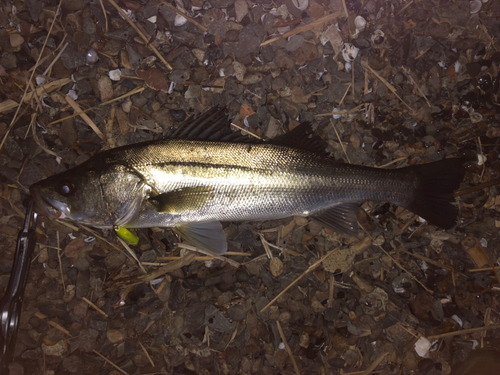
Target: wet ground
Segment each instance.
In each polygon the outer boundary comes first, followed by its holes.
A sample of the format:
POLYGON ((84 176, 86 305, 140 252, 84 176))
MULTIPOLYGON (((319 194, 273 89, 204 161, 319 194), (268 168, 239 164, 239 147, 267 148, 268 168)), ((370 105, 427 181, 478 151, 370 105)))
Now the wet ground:
POLYGON ((216 106, 225 107, 236 131, 269 140, 308 120, 339 162, 391 168, 416 165, 468 153, 477 154, 477 162, 470 163, 457 197, 461 215, 455 228, 446 231, 425 222, 412 213, 388 203, 365 202, 359 220, 365 231, 357 238, 342 236, 304 217, 253 223, 224 223, 230 251, 226 259, 213 259, 189 252, 168 229, 135 230, 140 239, 138 246, 123 246, 114 233, 41 218, 23 308, 11 374, 342 374, 359 373, 444 375, 475 348, 498 347, 500 335, 498 244, 500 221, 499 173, 500 2, 496 1, 301 0, 269 1, 221 0, 147 1, 1 0, 0 5, 0 182, 1 192, 0 293, 6 290, 18 232, 24 219, 23 201, 31 184, 83 162, 100 150, 168 136, 186 120, 216 106))

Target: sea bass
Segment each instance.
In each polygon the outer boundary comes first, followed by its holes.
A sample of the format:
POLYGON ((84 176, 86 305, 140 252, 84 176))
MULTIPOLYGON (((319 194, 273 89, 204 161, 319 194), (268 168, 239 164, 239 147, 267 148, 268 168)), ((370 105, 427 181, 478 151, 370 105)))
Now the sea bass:
POLYGON ((465 171, 463 159, 457 158, 397 169, 382 169, 339 163, 325 153, 318 136, 313 136, 310 125, 303 124, 283 136, 268 142, 243 142, 234 136, 217 136, 222 124, 227 126, 227 118, 222 111, 213 110, 202 116, 169 139, 140 143, 108 150, 97 154, 79 166, 34 184, 30 190, 40 210, 50 217, 68 220, 99 228, 131 228, 172 227, 193 245, 215 254, 223 254, 228 248, 221 221, 269 220, 295 216, 310 217, 339 232, 350 235, 358 235, 357 212, 360 201, 386 201, 404 207, 441 228, 448 229, 456 224, 458 213, 453 194, 462 181, 465 171))

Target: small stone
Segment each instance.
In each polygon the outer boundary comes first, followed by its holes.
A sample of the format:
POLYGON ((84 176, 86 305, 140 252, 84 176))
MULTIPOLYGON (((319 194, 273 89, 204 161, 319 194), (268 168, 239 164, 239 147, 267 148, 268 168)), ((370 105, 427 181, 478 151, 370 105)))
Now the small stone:
POLYGON ((125 336, 124 333, 118 330, 109 330, 108 332, 107 330, 106 336, 109 341, 114 344, 121 342, 125 340, 125 336))
POLYGON ((238 23, 242 21, 242 20, 248 13, 248 5, 247 1, 243 0, 236 0, 235 5, 236 20, 238 23))
POLYGON ((42 343, 42 351, 46 354, 44 355, 49 355, 59 357, 61 357, 67 352, 68 348, 67 344, 65 340, 61 340, 54 345, 49 346, 44 343, 42 343))
POLYGON ((6 54, 0 57, 0 65, 6 70, 15 69, 17 66, 17 57, 12 53, 6 53, 6 54))
POLYGON ((24 39, 20 34, 14 33, 16 34, 10 34, 10 43, 12 48, 16 48, 20 46, 24 43, 24 39))
POLYGON ((246 313, 243 308, 242 308, 238 306, 233 306, 228 309, 227 313, 230 319, 237 322, 243 321, 246 317, 246 313))
POLYGON ((287 43, 285 46, 285 50, 291 52, 295 51, 296 50, 301 47, 304 42, 304 38, 301 34, 297 34, 290 37, 289 38, 287 43))
POLYGON ((308 348, 310 343, 310 338, 309 334, 305 331, 303 331, 300 337, 299 344, 302 348, 308 348))
POLYGON ((271 259, 270 264, 270 268, 272 275, 276 277, 282 274, 284 269, 282 261, 279 258, 275 257, 271 259))
POLYGON ((112 83, 111 79, 107 76, 103 76, 99 79, 98 84, 98 89, 100 94, 101 102, 105 102, 111 100, 113 97, 113 90, 112 83))
POLYGON ((317 313, 323 313, 325 311, 325 307, 317 300, 313 300, 315 301, 312 301, 311 306, 314 312, 317 313))
POLYGON ((63 361, 63 368, 67 371, 71 373, 75 373, 79 371, 81 368, 83 364, 82 360, 79 356, 75 355, 71 355, 69 356, 64 358, 63 361))

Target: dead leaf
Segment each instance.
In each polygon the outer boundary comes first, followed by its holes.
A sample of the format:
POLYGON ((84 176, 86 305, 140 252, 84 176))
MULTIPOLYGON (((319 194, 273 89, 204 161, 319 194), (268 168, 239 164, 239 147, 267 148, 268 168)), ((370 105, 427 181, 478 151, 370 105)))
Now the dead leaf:
POLYGON ((169 88, 169 85, 167 81, 165 73, 160 70, 156 68, 150 68, 152 69, 144 70, 140 69, 136 70, 137 76, 143 79, 147 86, 155 90, 160 90, 164 92, 167 92, 169 88))
POLYGON ((246 104, 242 104, 244 105, 241 105, 239 114, 244 117, 253 115, 255 112, 246 104))

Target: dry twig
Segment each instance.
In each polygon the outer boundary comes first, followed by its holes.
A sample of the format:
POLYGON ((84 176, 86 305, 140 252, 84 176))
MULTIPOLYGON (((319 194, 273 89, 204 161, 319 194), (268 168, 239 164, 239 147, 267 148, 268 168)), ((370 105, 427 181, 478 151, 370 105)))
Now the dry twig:
POLYGON ((287 341, 283 331, 281 325, 279 321, 276 321, 278 330, 282 340, 284 344, 290 358, 294 367, 295 373, 298 375, 300 375, 300 373, 294 357, 291 349, 287 341))
POLYGON ((113 7, 115 7, 121 16, 130 24, 143 40, 146 44, 146 45, 152 52, 156 54, 156 55, 169 70, 174 70, 171 66, 165 59, 157 49, 149 42, 151 37, 143 32, 128 16, 117 4, 114 0, 108 0, 113 7))

